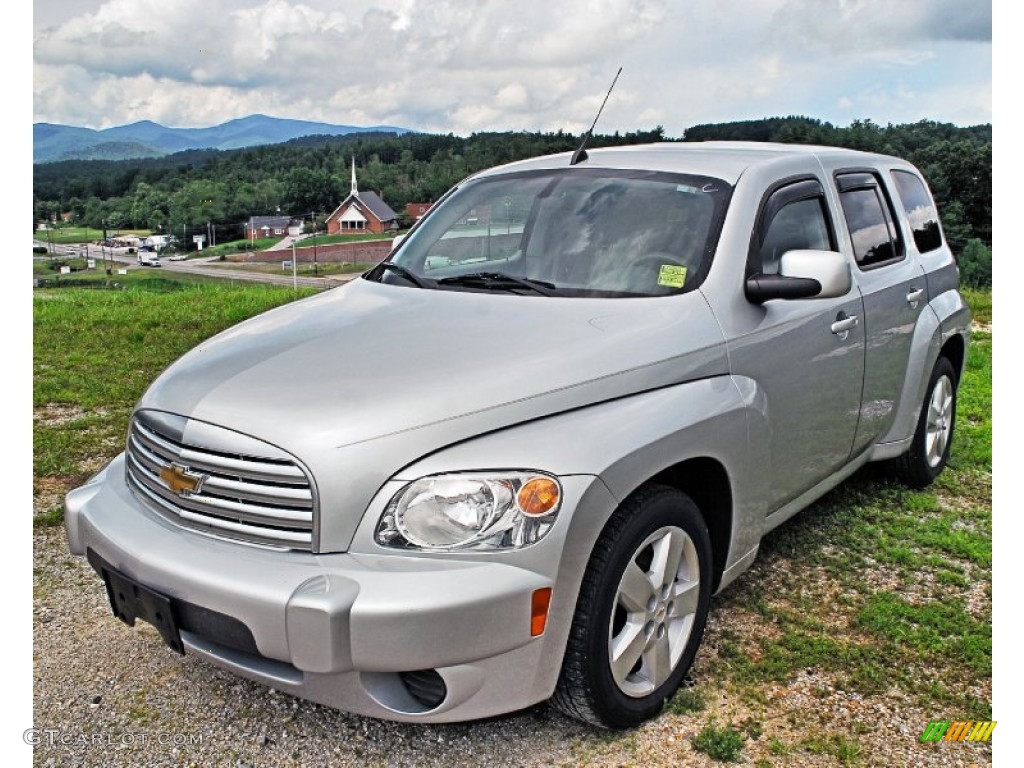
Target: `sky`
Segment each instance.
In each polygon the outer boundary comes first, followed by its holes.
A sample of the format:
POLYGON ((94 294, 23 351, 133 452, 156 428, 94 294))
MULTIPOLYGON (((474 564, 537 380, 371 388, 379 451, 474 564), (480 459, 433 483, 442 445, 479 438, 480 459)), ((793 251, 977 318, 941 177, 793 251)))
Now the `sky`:
POLYGON ((500 2, 481 0, 36 0, 33 9, 33 121, 104 128, 145 119, 176 127, 203 127, 255 113, 357 126, 387 125, 460 135, 489 130, 583 131, 590 125, 619 66, 624 69, 601 118, 599 132, 646 130, 661 125, 668 136, 681 136, 689 125, 797 113, 845 126, 857 118, 884 124, 930 119, 964 125, 992 122, 992 6, 977 0, 733 0, 580 0, 500 2))

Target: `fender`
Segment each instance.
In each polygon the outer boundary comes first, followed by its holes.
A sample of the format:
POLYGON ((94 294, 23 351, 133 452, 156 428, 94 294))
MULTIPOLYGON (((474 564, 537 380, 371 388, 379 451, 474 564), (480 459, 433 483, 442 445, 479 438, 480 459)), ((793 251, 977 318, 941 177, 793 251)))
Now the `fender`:
MULTIPOLYGON (((520 467, 546 471, 560 476, 585 475, 598 477, 607 487, 616 504, 660 471, 692 458, 710 458, 721 464, 729 477, 748 476, 752 471, 747 431, 747 396, 730 376, 716 376, 654 390, 551 416, 474 438, 442 450, 404 468, 393 479, 409 482, 422 476, 446 472, 520 467)), ((587 520, 572 518, 570 537, 579 526, 600 530, 615 509, 611 507, 598 513, 587 509, 587 520)), ((736 537, 750 534, 749 520, 732 520, 733 540, 730 552, 736 551, 736 537)), ((755 537, 761 526, 754 525, 755 537)))
MULTIPOLYGON (((892 425, 882 440, 870 449, 869 460, 874 461, 895 458, 907 450, 913 437, 922 404, 925 396, 930 374, 945 343, 956 334, 963 337, 966 351, 969 335, 970 310, 957 291, 951 289, 934 298, 920 315, 914 331, 906 376, 892 425)), ((962 366, 958 373, 961 377, 964 370, 962 366)))
MULTIPOLYGON (((407 482, 431 474, 504 468, 525 468, 547 471, 566 479, 588 477, 593 480, 575 508, 562 511, 570 514, 556 579, 557 591, 545 634, 545 652, 532 680, 543 698, 553 692, 587 562, 603 527, 624 498, 660 471, 691 458, 712 458, 721 464, 730 478, 752 473, 747 440, 747 398, 731 376, 714 376, 577 409, 480 436, 442 450, 406 467, 392 480, 407 482)), ((764 519, 738 519, 736 504, 730 524, 732 538, 726 560, 723 586, 753 561, 764 519)), ((397 483, 388 483, 392 493, 397 483)))

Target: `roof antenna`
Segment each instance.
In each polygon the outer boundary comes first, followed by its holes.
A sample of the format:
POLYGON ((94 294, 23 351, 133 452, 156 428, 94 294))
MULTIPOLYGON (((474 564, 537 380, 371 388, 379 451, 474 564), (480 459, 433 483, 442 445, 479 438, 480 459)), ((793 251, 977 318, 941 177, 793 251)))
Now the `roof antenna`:
POLYGON ((580 145, 574 152, 570 161, 570 166, 573 166, 587 159, 588 157, 585 147, 601 114, 610 94, 616 83, 618 78, 622 71, 622 67, 620 66, 599 110, 589 130, 584 135, 580 145))

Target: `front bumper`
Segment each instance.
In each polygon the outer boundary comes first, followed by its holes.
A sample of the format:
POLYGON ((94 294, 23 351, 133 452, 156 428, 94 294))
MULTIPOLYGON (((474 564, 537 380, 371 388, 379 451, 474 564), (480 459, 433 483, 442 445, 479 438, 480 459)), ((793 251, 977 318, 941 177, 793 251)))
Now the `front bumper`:
MULTIPOLYGON (((549 697, 554 688, 558 666, 550 656, 560 660, 575 599, 575 589, 555 590, 547 632, 537 638, 530 635, 531 599, 534 590, 555 585, 565 537, 552 535, 531 549, 545 548, 515 563, 487 558, 342 553, 321 555, 238 544, 180 528, 144 508, 125 485, 122 455, 88 484, 69 493, 65 503, 65 524, 71 551, 80 555, 90 551, 121 573, 183 605, 242 624, 252 633, 249 649, 217 636, 217 622, 201 623, 180 633, 186 649, 240 674, 301 697, 349 711, 381 718, 427 722, 480 718, 525 707, 549 697), (445 696, 439 705, 427 706, 410 694, 402 673, 433 671, 444 681, 445 696)), ((577 503, 591 487, 604 487, 592 477, 566 478, 566 502, 577 503)))

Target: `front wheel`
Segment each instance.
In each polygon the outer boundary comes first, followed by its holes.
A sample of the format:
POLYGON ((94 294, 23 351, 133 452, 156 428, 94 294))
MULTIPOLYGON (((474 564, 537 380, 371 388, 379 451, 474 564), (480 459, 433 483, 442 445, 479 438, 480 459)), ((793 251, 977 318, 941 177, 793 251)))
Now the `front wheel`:
POLYGON ((616 729, 633 727, 659 713, 665 700, 673 694, 692 663, 701 640, 710 605, 711 583, 711 544, 707 527, 693 500, 678 490, 665 486, 647 486, 628 498, 610 519, 595 546, 583 580, 561 673, 552 704, 563 713, 594 725, 616 729))
POLYGON ((957 376, 952 364, 947 357, 939 357, 930 378, 927 392, 920 414, 910 449, 896 460, 896 471, 901 480, 911 487, 922 488, 932 483, 945 467, 948 460, 953 437, 956 410, 957 376))

